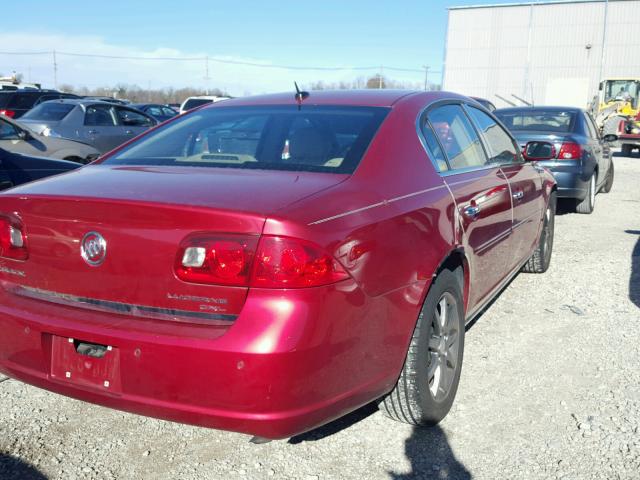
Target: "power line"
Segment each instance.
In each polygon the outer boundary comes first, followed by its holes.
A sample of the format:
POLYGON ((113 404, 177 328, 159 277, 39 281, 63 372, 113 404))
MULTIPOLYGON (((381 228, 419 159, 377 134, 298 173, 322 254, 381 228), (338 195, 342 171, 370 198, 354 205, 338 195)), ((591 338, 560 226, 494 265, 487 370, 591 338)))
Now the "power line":
MULTIPOLYGON (((418 69, 388 66, 322 66, 308 66, 277 64, 269 64, 236 60, 213 58, 208 56, 198 57, 155 57, 137 56, 94 54, 90 54, 71 52, 55 51, 55 55, 60 56, 124 60, 149 61, 179 61, 213 62, 221 64, 225 64, 275 69, 319 71, 378 70, 382 69, 390 71, 402 72, 423 73, 424 69, 418 69)), ((41 55, 53 55, 54 51, 21 52, 7 51, 0 51, 0 55, 14 55, 18 56, 23 55, 36 56, 41 55)))

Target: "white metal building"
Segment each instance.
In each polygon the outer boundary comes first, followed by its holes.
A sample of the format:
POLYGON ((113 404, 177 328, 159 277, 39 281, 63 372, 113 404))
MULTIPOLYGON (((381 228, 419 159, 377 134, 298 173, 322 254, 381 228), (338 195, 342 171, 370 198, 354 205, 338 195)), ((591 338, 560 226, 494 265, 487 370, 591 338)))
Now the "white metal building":
POLYGON ((486 98, 500 106, 508 106, 496 94, 521 105, 512 95, 540 104, 585 107, 597 93, 600 80, 606 77, 640 77, 640 0, 578 0, 521 3, 450 8, 449 13, 443 73, 443 89, 486 98))

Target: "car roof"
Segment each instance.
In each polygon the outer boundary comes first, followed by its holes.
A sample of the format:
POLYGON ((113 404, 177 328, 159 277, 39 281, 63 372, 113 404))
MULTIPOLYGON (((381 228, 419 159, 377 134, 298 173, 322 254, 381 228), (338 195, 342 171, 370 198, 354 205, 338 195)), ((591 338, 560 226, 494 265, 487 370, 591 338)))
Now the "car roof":
POLYGON ((83 106, 99 104, 104 105, 131 108, 130 105, 124 105, 106 101, 94 99, 74 98, 65 98, 61 99, 54 99, 42 103, 53 103, 53 102, 65 104, 81 105, 83 106))
POLYGON ((503 113, 527 111, 531 112, 541 111, 550 112, 567 112, 567 111, 576 113, 585 111, 577 107, 549 106, 523 106, 521 107, 516 107, 500 108, 495 111, 498 112, 503 113))
MULTIPOLYGON (((405 90, 377 89, 367 89, 363 90, 331 90, 311 91, 301 105, 334 105, 357 106, 390 107, 402 98, 424 92, 405 90)), ((283 105, 296 105, 295 91, 289 92, 228 99, 208 105, 202 108, 217 108, 231 106, 283 105)), ((434 100, 451 96, 443 92, 429 92, 434 100)))

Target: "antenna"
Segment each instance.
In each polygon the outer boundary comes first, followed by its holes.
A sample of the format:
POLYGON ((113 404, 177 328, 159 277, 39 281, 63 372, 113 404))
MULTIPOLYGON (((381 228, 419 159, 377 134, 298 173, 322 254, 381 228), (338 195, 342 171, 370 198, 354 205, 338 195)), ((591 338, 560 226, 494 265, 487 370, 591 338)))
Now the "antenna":
POLYGON ((298 110, 300 110, 302 105, 302 103, 305 99, 309 97, 309 92, 305 91, 301 91, 298 86, 297 82, 294 81, 294 85, 296 89, 296 92, 295 99, 298 104, 298 110))

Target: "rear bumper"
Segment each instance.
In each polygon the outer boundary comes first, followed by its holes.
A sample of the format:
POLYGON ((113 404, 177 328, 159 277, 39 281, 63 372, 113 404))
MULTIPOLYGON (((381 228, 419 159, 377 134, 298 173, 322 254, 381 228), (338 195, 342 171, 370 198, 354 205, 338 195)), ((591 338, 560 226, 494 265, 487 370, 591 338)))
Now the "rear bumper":
POLYGON ((557 183, 557 196, 560 198, 573 198, 581 200, 586 197, 593 169, 589 170, 584 167, 579 161, 565 161, 561 162, 553 161, 546 161, 538 163, 551 171, 557 183))
POLYGON ((287 292, 286 298, 269 291, 252 291, 234 326, 221 328, 142 319, 53 304, 20 297, 0 290, 0 372, 27 383, 78 399, 130 412, 179 422, 273 438, 286 438, 321 425, 377 398, 392 389, 400 370, 419 307, 407 303, 402 292, 368 300, 354 284, 344 282, 335 286, 287 292), (119 360, 116 391, 99 384, 87 386, 53 374, 52 345, 56 336, 111 346, 118 350, 119 360), (394 322, 386 321, 391 310, 396 312, 394 322))
POLYGON ((636 146, 640 146, 640 135, 634 134, 623 134, 621 135, 620 135, 618 140, 620 144, 627 144, 636 146))

